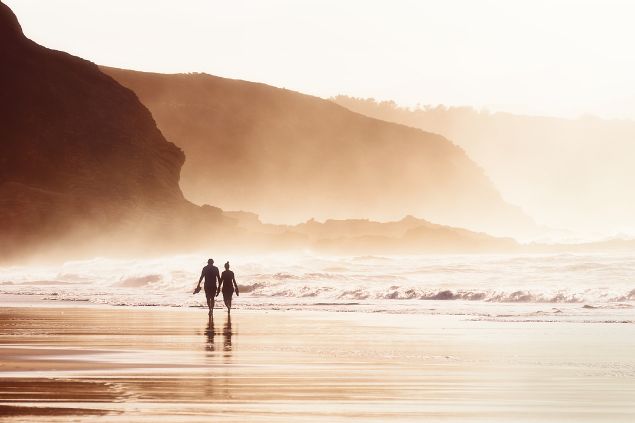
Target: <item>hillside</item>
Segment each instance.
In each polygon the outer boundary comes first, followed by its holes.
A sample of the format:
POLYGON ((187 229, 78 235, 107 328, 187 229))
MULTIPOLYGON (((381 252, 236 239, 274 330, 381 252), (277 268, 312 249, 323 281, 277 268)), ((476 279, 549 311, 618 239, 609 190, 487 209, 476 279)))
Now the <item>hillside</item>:
POLYGON ((102 70, 133 91, 150 110, 164 135, 185 151, 186 160, 182 171, 181 186, 186 197, 196 203, 211 203, 228 210, 250 210, 258 213, 265 222, 292 223, 305 221, 310 218, 322 219, 367 218, 378 220, 395 220, 409 213, 435 222, 506 235, 526 233, 533 230, 533 222, 518 209, 506 203, 480 169, 462 150, 443 137, 404 126, 365 117, 325 100, 266 85, 199 74, 164 75, 102 67, 102 70))
POLYGON ((0 105, 0 222, 0 258, 5 259, 48 246, 64 252, 73 247, 80 249, 101 236, 119 233, 122 237, 119 248, 126 245, 124 235, 132 239, 143 239, 147 251, 154 250, 159 239, 166 241, 192 226, 192 222, 210 224, 225 221, 219 210, 210 207, 202 208, 185 201, 179 186, 179 172, 184 160, 183 152, 163 137, 149 112, 131 91, 101 72, 95 64, 74 56, 42 47, 24 36, 16 17, 6 5, 0 3, 0 91, 2 95, 0 105))
POLYGON ((414 110, 398 107, 394 102, 338 96, 333 101, 356 112, 372 117, 438 133, 451 139, 464 149, 482 167, 506 199, 520 206, 538 222, 549 226, 571 229, 583 234, 626 232, 635 233, 632 217, 635 212, 635 195, 630 188, 635 181, 635 173, 631 158, 635 152, 635 122, 624 120, 606 120, 589 117, 569 119, 482 112, 466 107, 422 107, 414 110))
MULTIPOLYGON (((443 251, 448 243, 439 242, 438 233, 457 251, 509 247, 508 242, 411 218, 397 222, 345 221, 309 222, 295 226, 262 224, 256 214, 244 212, 226 212, 208 205, 196 206, 185 199, 179 187, 179 173, 184 160, 184 152, 165 139, 149 112, 139 101, 134 93, 103 73, 92 62, 40 46, 24 37, 17 19, 8 7, 0 2, 0 52, 4 66, 0 67, 0 89, 3 94, 0 110, 0 125, 3 129, 0 145, 0 261, 7 262, 26 257, 67 259, 80 256, 148 254, 222 248, 225 254, 264 251, 310 249, 349 254, 366 251, 397 252, 443 251), (474 244, 474 238, 484 237, 489 243, 474 244)), ((241 189, 233 180, 234 173, 242 176, 240 162, 234 154, 244 147, 244 160, 254 160, 254 154, 266 154, 267 144, 255 150, 248 145, 233 145, 231 136, 221 150, 221 158, 194 157, 211 169, 222 167, 225 181, 214 181, 218 190, 241 189)), ((295 172, 306 159, 297 149, 309 147, 304 141, 289 146, 288 165, 295 161, 289 156, 300 156, 295 172)), ((440 138, 431 142, 444 154, 455 153, 460 161, 460 150, 440 138)), ((367 131, 385 129, 383 124, 355 115, 367 131)), ((317 102, 334 116, 335 125, 342 109, 327 102, 317 102)), ((234 122, 229 126, 236 131, 249 131, 257 122, 234 122)), ((297 190, 287 195, 282 192, 273 199, 291 205, 290 199, 299 194, 297 190)), ((286 123, 295 131, 305 123, 295 121, 297 114, 291 113, 286 123)), ((237 109, 240 105, 228 93, 227 107, 237 109)), ((314 98, 299 96, 313 108, 314 98)), ((225 122, 226 113, 218 113, 217 122, 225 122)), ((398 127, 408 135, 420 132, 398 127)), ((250 179, 254 189, 259 189, 258 181, 250 179)), ((206 146, 202 151, 214 152, 213 146, 206 146)), ((268 93, 272 87, 256 86, 268 93)), ((271 165, 280 165, 273 155, 271 165)), ((360 146, 362 136, 358 134, 356 144, 360 146)), ((279 110, 273 114, 279 117, 285 111, 279 110)), ((242 189, 238 194, 245 195, 250 190, 242 189)), ((264 124, 266 134, 273 130, 264 124)), ((270 189, 266 179, 261 186, 270 189)), ((315 160, 320 157, 316 145, 315 160)), ((309 130, 314 122, 308 119, 309 130)), ((368 132, 369 139, 377 139, 368 132)))

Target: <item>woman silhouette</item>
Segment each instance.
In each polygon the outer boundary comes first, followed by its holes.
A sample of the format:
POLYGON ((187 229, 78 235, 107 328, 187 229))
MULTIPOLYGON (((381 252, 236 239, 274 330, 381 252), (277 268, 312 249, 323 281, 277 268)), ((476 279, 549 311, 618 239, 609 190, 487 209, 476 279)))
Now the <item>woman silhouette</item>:
POLYGON ((233 272, 229 270, 229 262, 226 262, 224 266, 225 268, 221 275, 221 281, 218 287, 216 295, 217 297, 222 289, 224 302, 227 308, 229 314, 231 310, 232 297, 235 290, 237 296, 239 296, 239 292, 237 284, 233 272))

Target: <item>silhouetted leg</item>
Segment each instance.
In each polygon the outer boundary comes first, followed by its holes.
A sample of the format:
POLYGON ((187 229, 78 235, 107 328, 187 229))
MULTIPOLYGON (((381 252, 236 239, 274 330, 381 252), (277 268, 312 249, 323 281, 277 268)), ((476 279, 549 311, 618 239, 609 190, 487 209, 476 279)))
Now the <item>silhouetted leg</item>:
POLYGON ((214 297, 213 296, 211 297, 207 297, 207 301, 209 312, 209 316, 213 316, 214 301, 214 297))
POLYGON ((229 314, 231 310, 232 296, 233 295, 224 295, 224 302, 228 310, 228 312, 229 314))

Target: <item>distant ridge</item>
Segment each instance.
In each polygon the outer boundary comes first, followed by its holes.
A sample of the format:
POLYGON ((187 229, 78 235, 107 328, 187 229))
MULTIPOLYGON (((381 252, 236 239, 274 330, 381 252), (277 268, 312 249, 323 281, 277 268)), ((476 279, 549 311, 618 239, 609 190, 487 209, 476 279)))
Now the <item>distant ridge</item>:
POLYGON ((313 217, 320 219, 360 217, 386 221, 399 218, 405 214, 414 214, 435 222, 503 235, 523 234, 535 230, 533 222, 517 208, 505 202, 478 166, 459 148, 443 137, 411 128, 366 117, 322 99, 257 83, 222 78, 204 74, 158 74, 101 67, 103 71, 134 91, 153 114, 161 131, 185 152, 186 158, 180 183, 186 197, 197 203, 213 203, 225 209, 255 210, 266 221, 300 222, 313 217))
POLYGON ((635 154, 635 120, 608 120, 590 116, 573 119, 518 115, 509 113, 481 111, 468 107, 423 106, 413 109, 400 107, 394 102, 350 97, 341 95, 330 100, 353 111, 375 118, 406 125, 446 136, 466 151, 482 167, 505 198, 522 208, 538 222, 556 228, 565 228, 588 237, 596 237, 600 234, 633 233, 635 228, 632 217, 635 213, 635 192, 630 188, 635 180, 635 168, 632 164, 632 158, 635 154))

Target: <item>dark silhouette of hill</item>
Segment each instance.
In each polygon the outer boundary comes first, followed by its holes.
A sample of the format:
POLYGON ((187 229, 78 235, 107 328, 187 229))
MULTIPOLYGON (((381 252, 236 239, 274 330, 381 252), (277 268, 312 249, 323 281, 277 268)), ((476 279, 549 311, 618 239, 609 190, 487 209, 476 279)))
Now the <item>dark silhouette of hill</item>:
POLYGON ((186 159, 180 184, 187 198, 197 203, 211 203, 223 208, 255 211, 267 222, 289 223, 304 221, 312 217, 319 219, 368 218, 385 221, 412 214, 437 222, 498 234, 518 234, 533 230, 533 222, 517 208, 506 203, 480 169, 462 150, 443 137, 404 126, 368 118, 322 99, 257 83, 222 78, 204 74, 185 74, 167 75, 101 67, 104 71, 135 92, 152 113, 161 131, 185 152, 186 159))
POLYGON ((635 180, 635 169, 631 164, 635 148, 635 122, 626 120, 606 120, 590 117, 575 119, 515 115, 507 113, 491 113, 467 107, 422 107, 411 109, 398 107, 394 102, 338 96, 333 101, 356 112, 372 117, 442 134, 460 145, 483 168, 506 199, 520 206, 538 222, 554 227, 568 228, 580 232, 593 232, 608 233, 633 230, 632 217, 635 213, 635 194, 631 188, 635 180))
MULTIPOLYGON (((208 205, 196 206, 185 199, 179 187, 179 173, 185 158, 182 151, 163 137, 150 114, 134 93, 100 71, 95 64, 63 52, 47 49, 25 38, 14 14, 0 1, 0 90, 2 94, 0 106, 0 261, 13 261, 25 256, 67 258, 99 254, 135 255, 222 247, 225 253, 306 248, 347 253, 355 251, 411 252, 444 251, 449 245, 458 250, 499 248, 504 244, 488 236, 477 247, 473 239, 481 237, 468 231, 442 227, 409 217, 399 222, 342 221, 310 222, 295 226, 262 224, 255 213, 229 212, 208 205), (441 242, 438 233, 446 233, 447 242, 441 242)), ((254 101, 255 110, 225 122, 233 113, 208 114, 208 105, 203 106, 204 113, 187 119, 208 130, 206 117, 226 129, 213 136, 219 142, 201 149, 212 156, 193 157, 193 162, 223 171, 211 174, 225 179, 208 181, 220 193, 234 188, 236 195, 249 195, 261 186, 271 194, 271 181, 259 182, 252 173, 242 171, 242 165, 265 164, 255 176, 266 177, 268 165, 282 193, 271 197, 283 209, 282 197, 291 206, 297 201, 309 201, 314 192, 300 197, 299 182, 286 194, 285 177, 306 177, 302 164, 312 170, 318 187, 322 178, 342 178, 319 172, 321 162, 324 170, 332 171, 339 165, 345 177, 357 177, 349 172, 370 160, 373 173, 383 173, 377 151, 369 158, 352 156, 349 146, 345 148, 348 160, 324 165, 327 152, 337 156, 337 143, 329 140, 327 145, 313 145, 312 161, 298 153, 312 145, 302 140, 292 144, 287 153, 281 144, 249 146, 256 138, 231 138, 232 131, 246 133, 263 125, 265 134, 279 133, 274 128, 294 127, 291 133, 299 136, 304 125, 310 141, 326 143, 331 130, 320 132, 313 120, 302 121, 296 112, 284 118, 287 106, 305 107, 332 118, 325 121, 336 126, 349 125, 356 129, 354 146, 365 146, 365 137, 389 150, 389 145, 374 135, 376 131, 403 131, 406 145, 421 136, 419 131, 396 126, 386 129, 383 123, 356 115, 330 103, 264 86, 229 81, 231 88, 217 105, 236 111, 245 99, 234 92, 245 89, 254 101), (284 96, 273 110, 263 108, 262 100, 268 105, 270 92, 292 96, 291 105, 284 96)), ((466 160, 459 149, 442 139, 434 137, 416 155, 436 151, 444 161, 447 154, 454 154, 459 164, 466 160)), ((384 167, 384 171, 399 171, 393 164, 384 167)), ((316 190, 307 179, 306 189, 316 190)))
MULTIPOLYGON (((385 223, 364 219, 309 221, 296 225, 262 224, 257 214, 246 212, 225 212, 209 205, 197 206, 185 200, 179 188, 179 172, 184 159, 182 152, 162 136, 149 112, 132 92, 104 74, 92 63, 62 52, 46 49, 25 38, 13 13, 0 1, 0 56, 3 60, 0 70, 0 126, 3 130, 0 144, 0 261, 7 261, 27 254, 41 257, 45 254, 65 258, 97 254, 136 255, 220 247, 226 254, 283 250, 311 249, 328 253, 360 254, 537 251, 557 252, 575 249, 583 251, 632 249, 633 240, 616 240, 577 246, 539 245, 524 247, 511 240, 432 223, 412 217, 385 223)), ((375 131, 386 131, 391 137, 396 130, 420 139, 422 133, 393 125, 387 127, 380 122, 345 113, 334 125, 350 124, 354 128, 364 127, 366 137, 384 148, 383 153, 390 154, 386 139, 373 135, 375 131)), ((419 154, 437 151, 437 159, 444 164, 449 154, 460 163, 469 162, 460 150, 441 138, 432 137, 432 150, 414 150, 419 154)), ((313 130, 316 122, 298 123, 299 116, 293 112, 285 123, 294 128, 302 124, 313 130)), ((314 107, 324 107, 337 118, 341 108, 332 109, 310 97, 300 96, 314 107)), ((227 153, 235 150, 228 150, 206 162, 211 166, 233 160, 227 153)), ((304 199, 297 191, 287 197, 287 204, 304 199)), ((317 147, 313 159, 319 163, 325 157, 317 147)), ((279 92, 269 87, 257 86, 266 91, 279 92)), ((350 160, 351 149, 342 147, 350 160)), ((399 171, 393 163, 385 169, 399 171)), ((226 169, 240 169, 235 162, 226 169)), ((359 138, 354 145, 367 145, 359 138)), ((274 115, 278 118, 283 113, 279 109, 274 115)))
MULTIPOLYGON (((47 49, 26 38, 15 16, 7 6, 0 2, 0 99, 0 225, 0 256, 5 258, 46 245, 54 245, 59 249, 115 231, 122 233, 144 235, 161 233, 168 239, 190 226, 192 218, 216 224, 224 220, 219 209, 198 207, 185 200, 179 187, 179 172, 184 160, 183 152, 163 137, 149 112, 139 101, 134 93, 100 71, 95 64, 63 52, 47 49)), ((148 251, 154 247, 149 242, 148 251)))

